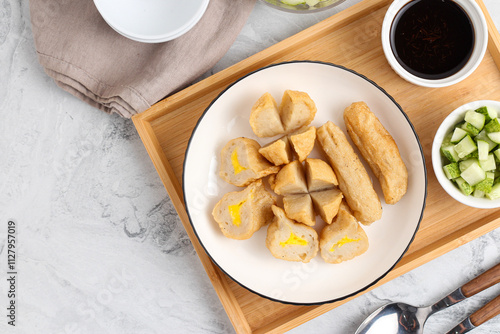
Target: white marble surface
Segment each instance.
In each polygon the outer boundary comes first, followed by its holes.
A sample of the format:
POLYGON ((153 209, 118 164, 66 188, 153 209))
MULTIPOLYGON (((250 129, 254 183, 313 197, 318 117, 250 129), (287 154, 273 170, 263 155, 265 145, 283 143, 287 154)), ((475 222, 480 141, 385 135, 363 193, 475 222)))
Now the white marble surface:
MULTIPOLYGON (((102 113, 59 89, 38 65, 29 20, 28 1, 0 0, 0 310, 0 333, 232 333, 233 329, 201 265, 131 121, 102 113), (16 328, 7 325, 8 285, 6 280, 7 240, 7 221, 13 218, 17 224, 17 247, 16 328)), ((366 316, 387 300, 405 301, 420 305, 430 304, 500 260, 500 230, 498 229, 291 331, 295 333, 352 333, 366 316)), ((348 1, 337 9, 313 15, 296 15, 273 11, 259 2, 237 40, 223 59, 212 69, 211 74, 227 67, 359 1, 348 1)), ((433 316, 426 325, 427 333, 443 333, 500 292, 500 286, 496 286, 470 299, 433 316)), ((500 316, 470 333, 500 333, 500 316)), ((496 23, 500 28, 500 1, 484 0, 496 23)))

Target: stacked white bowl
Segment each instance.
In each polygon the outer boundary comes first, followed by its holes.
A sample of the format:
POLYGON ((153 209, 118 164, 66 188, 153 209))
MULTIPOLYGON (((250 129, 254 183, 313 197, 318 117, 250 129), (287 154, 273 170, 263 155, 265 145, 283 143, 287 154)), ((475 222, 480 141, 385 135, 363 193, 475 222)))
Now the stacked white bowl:
POLYGON ((118 1, 114 0, 94 0, 95 5, 102 16, 109 26, 122 35, 133 40, 146 43, 159 43, 168 41, 179 37, 189 31, 202 18, 210 0, 122 0, 118 1))

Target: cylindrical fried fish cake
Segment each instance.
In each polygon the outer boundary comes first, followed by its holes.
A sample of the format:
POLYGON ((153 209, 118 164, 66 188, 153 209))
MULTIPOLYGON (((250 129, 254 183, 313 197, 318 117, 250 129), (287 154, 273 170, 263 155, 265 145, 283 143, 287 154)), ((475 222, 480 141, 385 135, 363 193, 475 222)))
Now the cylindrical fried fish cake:
POLYGON ((317 130, 317 138, 337 176, 339 183, 339 187, 354 215, 363 225, 368 225, 380 219, 382 215, 382 210, 380 200, 374 189, 366 170, 341 129, 331 122, 327 122, 317 130))
POLYGON ((357 147, 379 181, 387 204, 394 204, 398 202, 407 191, 408 177, 407 168, 402 160, 397 146, 394 140, 378 119, 364 102, 356 102, 347 107, 344 112, 344 119, 347 131, 352 140, 357 147))

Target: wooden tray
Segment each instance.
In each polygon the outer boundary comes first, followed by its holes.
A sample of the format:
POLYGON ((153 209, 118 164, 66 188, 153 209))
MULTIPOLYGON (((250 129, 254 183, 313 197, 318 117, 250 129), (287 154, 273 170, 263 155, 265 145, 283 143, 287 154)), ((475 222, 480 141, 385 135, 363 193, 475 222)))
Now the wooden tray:
POLYGON ((144 112, 133 117, 133 121, 148 152, 212 283, 237 333, 274 333, 283 332, 299 325, 352 299, 356 296, 338 302, 316 306, 300 306, 277 303, 255 295, 228 278, 209 258, 199 243, 193 231, 184 207, 181 184, 184 155, 191 133, 198 119, 212 100, 228 85, 250 72, 270 64, 292 60, 316 60, 334 63, 353 69, 373 80, 395 98, 412 121, 421 141, 428 171, 428 193, 427 204, 419 231, 409 250, 393 270, 371 289, 381 285, 437 257, 500 226, 500 209, 484 210, 467 207, 454 200, 444 192, 437 181, 432 169, 431 158, 432 141, 437 128, 446 115, 460 105, 470 101, 483 99, 500 100, 500 36, 481 0, 477 0, 487 18, 489 31, 489 47, 484 59, 478 69, 466 80, 450 87, 434 89, 415 86, 401 79, 389 66, 384 56, 380 40, 381 25, 390 0, 365 0, 281 42, 163 100, 144 112))

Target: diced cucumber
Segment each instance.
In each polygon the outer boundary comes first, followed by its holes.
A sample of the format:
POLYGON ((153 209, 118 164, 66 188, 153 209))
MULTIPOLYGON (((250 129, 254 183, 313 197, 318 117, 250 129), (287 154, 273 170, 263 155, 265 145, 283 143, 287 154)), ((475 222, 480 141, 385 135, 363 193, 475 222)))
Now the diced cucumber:
POLYGON ((459 168, 458 163, 450 163, 452 164, 445 165, 443 168, 444 172, 448 179, 454 179, 458 177, 460 177, 460 172, 459 168))
POLYGON ((473 136, 475 136, 481 131, 475 127, 471 124, 467 122, 465 122, 459 127, 466 131, 473 136))
POLYGON ((489 155, 488 153, 487 159, 481 160, 480 158, 479 163, 481 167, 484 171, 492 171, 496 169, 496 164, 494 154, 490 153, 489 155))
POLYGON ((456 153, 454 149, 454 145, 451 143, 451 139, 452 135, 451 133, 444 137, 441 147, 441 153, 451 162, 458 162, 459 158, 457 153, 456 153))
POLYGON ((443 171, 446 177, 452 182, 466 195, 472 195, 477 198, 500 199, 500 119, 497 111, 487 107, 482 107, 475 110, 468 110, 465 114, 464 120, 456 125, 444 138, 440 148, 442 155, 450 161, 443 163, 443 171))
POLYGON ((467 196, 471 194, 473 192, 474 188, 466 182, 463 178, 459 177, 460 178, 455 179, 455 181, 462 192, 463 193, 467 196))
POLYGON ((486 117, 482 114, 474 111, 475 110, 470 110, 468 111, 467 111, 464 118, 467 123, 469 123, 475 127, 476 129, 481 130, 484 126, 486 117))
POLYGON ((500 144, 500 132, 491 132, 487 134, 488 138, 494 142, 498 144, 499 142, 500 144))
POLYGON ((485 192, 480 190, 476 187, 473 192, 473 196, 477 198, 483 198, 485 196, 485 192))
POLYGON ((492 200, 500 198, 500 183, 495 183, 497 184, 494 184, 490 192, 486 194, 486 197, 492 200))
POLYGON ((488 175, 485 179, 477 184, 476 183, 475 189, 477 189, 485 193, 490 193, 493 185, 494 181, 493 177, 488 177, 488 175))
POLYGON ((457 164, 459 164, 459 168, 460 172, 462 172, 472 165, 474 163, 475 163, 479 164, 479 160, 476 158, 469 158, 469 159, 461 161, 457 164))
POLYGON ((496 118, 498 117, 497 112, 489 107, 484 106, 475 110, 475 111, 484 115, 485 115, 485 122, 489 122, 491 119, 496 118))
POLYGON ((305 0, 281 0, 282 3, 293 6, 300 4, 304 4, 305 2, 305 0))
POLYGON ((481 160, 486 160, 488 157, 489 148, 489 144, 485 141, 481 140, 477 140, 478 158, 481 162, 481 160))
POLYGON ((500 123, 498 119, 499 118, 493 118, 484 126, 484 130, 488 133, 495 132, 500 132, 500 123))
POLYGON ((500 148, 499 148, 494 151, 493 152, 495 156, 498 160, 499 162, 500 160, 500 148))
POLYGON ((477 150, 477 146, 469 135, 467 135, 458 143, 454 146, 454 148, 459 158, 463 158, 469 154, 477 150))
POLYGON ((486 177, 485 171, 476 163, 473 163, 465 170, 461 173, 461 178, 463 178, 469 185, 473 186, 485 179, 486 177))
POLYGON ((462 139, 468 134, 468 132, 461 128, 457 127, 454 130, 450 141, 455 144, 459 142, 462 139))
POLYGON ((497 145, 497 143, 493 142, 488 136, 488 135, 484 129, 482 131, 478 133, 478 135, 474 138, 476 141, 481 140, 485 141, 489 144, 489 148, 488 151, 490 151, 494 149, 497 145))
POLYGON ((453 145, 450 145, 446 147, 442 147, 441 150, 442 154, 451 162, 458 162, 460 159, 458 155, 455 150, 453 145))
POLYGON ((477 150, 473 152, 463 158, 462 160, 466 160, 472 158, 478 159, 478 152, 477 150))

